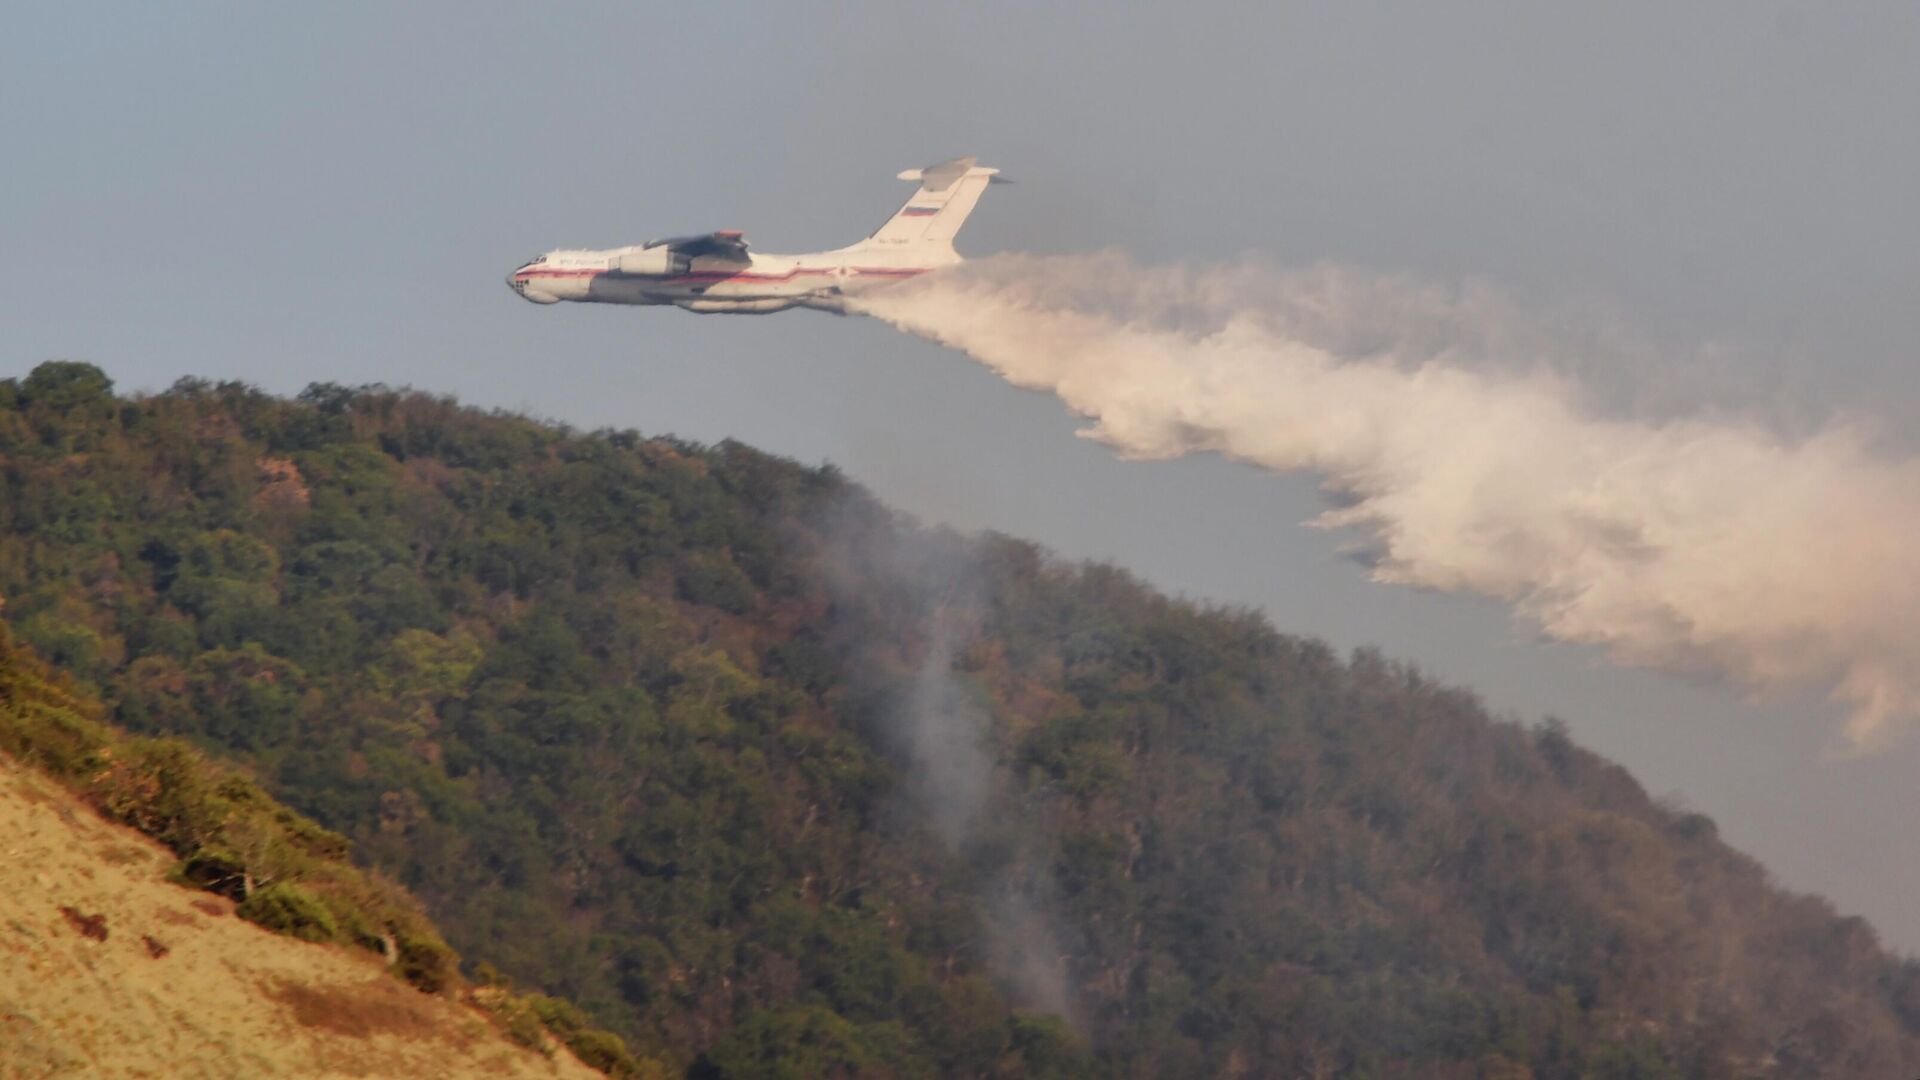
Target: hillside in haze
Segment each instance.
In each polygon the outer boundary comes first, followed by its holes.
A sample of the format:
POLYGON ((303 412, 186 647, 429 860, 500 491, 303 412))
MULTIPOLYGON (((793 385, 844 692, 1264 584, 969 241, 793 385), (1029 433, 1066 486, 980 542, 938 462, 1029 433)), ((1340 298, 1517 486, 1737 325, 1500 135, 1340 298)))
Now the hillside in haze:
POLYGON ((1573 745, 1560 727, 1493 720, 1474 698, 1366 651, 1344 658, 1244 613, 1168 600, 1111 567, 1066 565, 1019 541, 925 530, 899 519, 839 476, 727 444, 711 448, 617 431, 583 433, 407 391, 313 386, 296 401, 189 380, 158 396, 120 396, 88 365, 51 363, 0 385, 0 591, 13 632, 101 697, 115 722, 138 732, 182 737, 251 771, 273 794, 352 840, 363 858, 412 889, 467 961, 577 1002, 636 1046, 695 1077, 899 1076, 1900 1077, 1920 1072, 1920 964, 1887 955, 1867 924, 1778 889, 1702 817, 1655 804, 1626 772, 1573 745))

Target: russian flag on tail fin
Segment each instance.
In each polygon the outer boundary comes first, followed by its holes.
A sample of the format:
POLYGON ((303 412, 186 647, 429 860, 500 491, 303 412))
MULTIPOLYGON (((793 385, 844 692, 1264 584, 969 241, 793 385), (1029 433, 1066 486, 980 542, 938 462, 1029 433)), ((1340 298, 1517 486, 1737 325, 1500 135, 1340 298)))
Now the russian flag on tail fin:
POLYGON ((990 183, 1003 182, 994 168, 977 166, 975 157, 965 156, 922 168, 900 172, 899 179, 919 181, 919 188, 900 210, 862 245, 904 250, 933 248, 951 252, 953 239, 975 207, 981 194, 990 183))

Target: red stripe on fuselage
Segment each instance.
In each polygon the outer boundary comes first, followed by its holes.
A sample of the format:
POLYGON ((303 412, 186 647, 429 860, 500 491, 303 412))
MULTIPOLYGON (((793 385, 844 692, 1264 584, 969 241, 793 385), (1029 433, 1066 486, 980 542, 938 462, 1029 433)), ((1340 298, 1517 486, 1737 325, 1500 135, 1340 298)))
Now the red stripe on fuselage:
MULTIPOLYGON (((664 277, 653 279, 661 284, 732 281, 784 282, 803 275, 833 275, 835 268, 818 268, 796 267, 783 274, 713 271, 693 273, 674 277, 664 277)), ((548 269, 520 270, 515 276, 531 279, 538 277, 561 278, 596 277, 614 272, 603 269, 548 269)), ((876 268, 848 267, 847 272, 852 275, 911 276, 927 272, 930 268, 876 268)))

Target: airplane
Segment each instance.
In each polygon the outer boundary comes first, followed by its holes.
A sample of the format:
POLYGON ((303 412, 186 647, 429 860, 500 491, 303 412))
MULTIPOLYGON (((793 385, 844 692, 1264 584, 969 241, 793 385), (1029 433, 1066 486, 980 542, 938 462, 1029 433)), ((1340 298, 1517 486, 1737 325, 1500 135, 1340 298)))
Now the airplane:
POLYGON ((845 314, 847 298, 961 262, 952 241, 989 184, 1006 182, 994 168, 978 166, 974 157, 966 156, 897 174, 899 179, 918 182, 918 189, 880 229, 859 243, 832 251, 795 255, 753 253, 741 232, 733 230, 655 240, 639 245, 602 250, 552 250, 517 268, 506 280, 514 291, 533 303, 579 302, 674 306, 696 313, 762 314, 802 307, 845 314))

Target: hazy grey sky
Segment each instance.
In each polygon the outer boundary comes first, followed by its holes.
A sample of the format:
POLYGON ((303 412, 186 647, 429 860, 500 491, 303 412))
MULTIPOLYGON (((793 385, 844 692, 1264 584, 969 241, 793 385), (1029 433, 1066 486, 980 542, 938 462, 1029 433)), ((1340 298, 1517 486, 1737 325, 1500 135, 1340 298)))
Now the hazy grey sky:
POLYGON ((1573 312, 1658 348, 1581 358, 1590 376, 1624 400, 1738 403, 1786 423, 1812 423, 1836 409, 1876 418, 1900 444, 1920 403, 1920 124, 1920 7, 1738 3, 1673 5, 1331 4, 1310 7, 1051 5, 414 5, 36 6, 8 15, 0 62, 0 373, 59 356, 93 360, 129 388, 161 388, 183 374, 242 379, 285 393, 317 380, 398 382, 574 422, 744 441, 809 461, 832 460, 887 499, 926 518, 1029 536, 1067 555, 1112 558, 1172 591, 1265 608, 1281 629, 1381 646, 1522 716, 1559 713, 1586 743, 1628 764, 1655 793, 1677 792, 1794 886, 1822 891, 1920 951, 1920 862, 1909 837, 1920 808, 1917 740, 1865 760, 1836 757, 1836 711, 1819 701, 1748 703, 1726 688, 1607 667, 1582 649, 1538 645, 1493 604, 1379 588, 1338 554, 1341 537, 1298 527, 1322 508, 1310 477, 1276 477, 1213 459, 1129 464, 1072 435, 1078 424, 1051 398, 1014 391, 968 360, 870 322, 798 312, 761 319, 521 303, 501 278, 531 253, 717 227, 743 228, 762 251, 832 247, 869 232, 906 194, 894 171, 971 152, 1021 181, 991 192, 960 241, 965 252, 1124 249, 1143 261, 1218 260, 1256 251, 1283 265, 1331 261, 1443 283, 1484 279, 1540 313, 1573 312))

